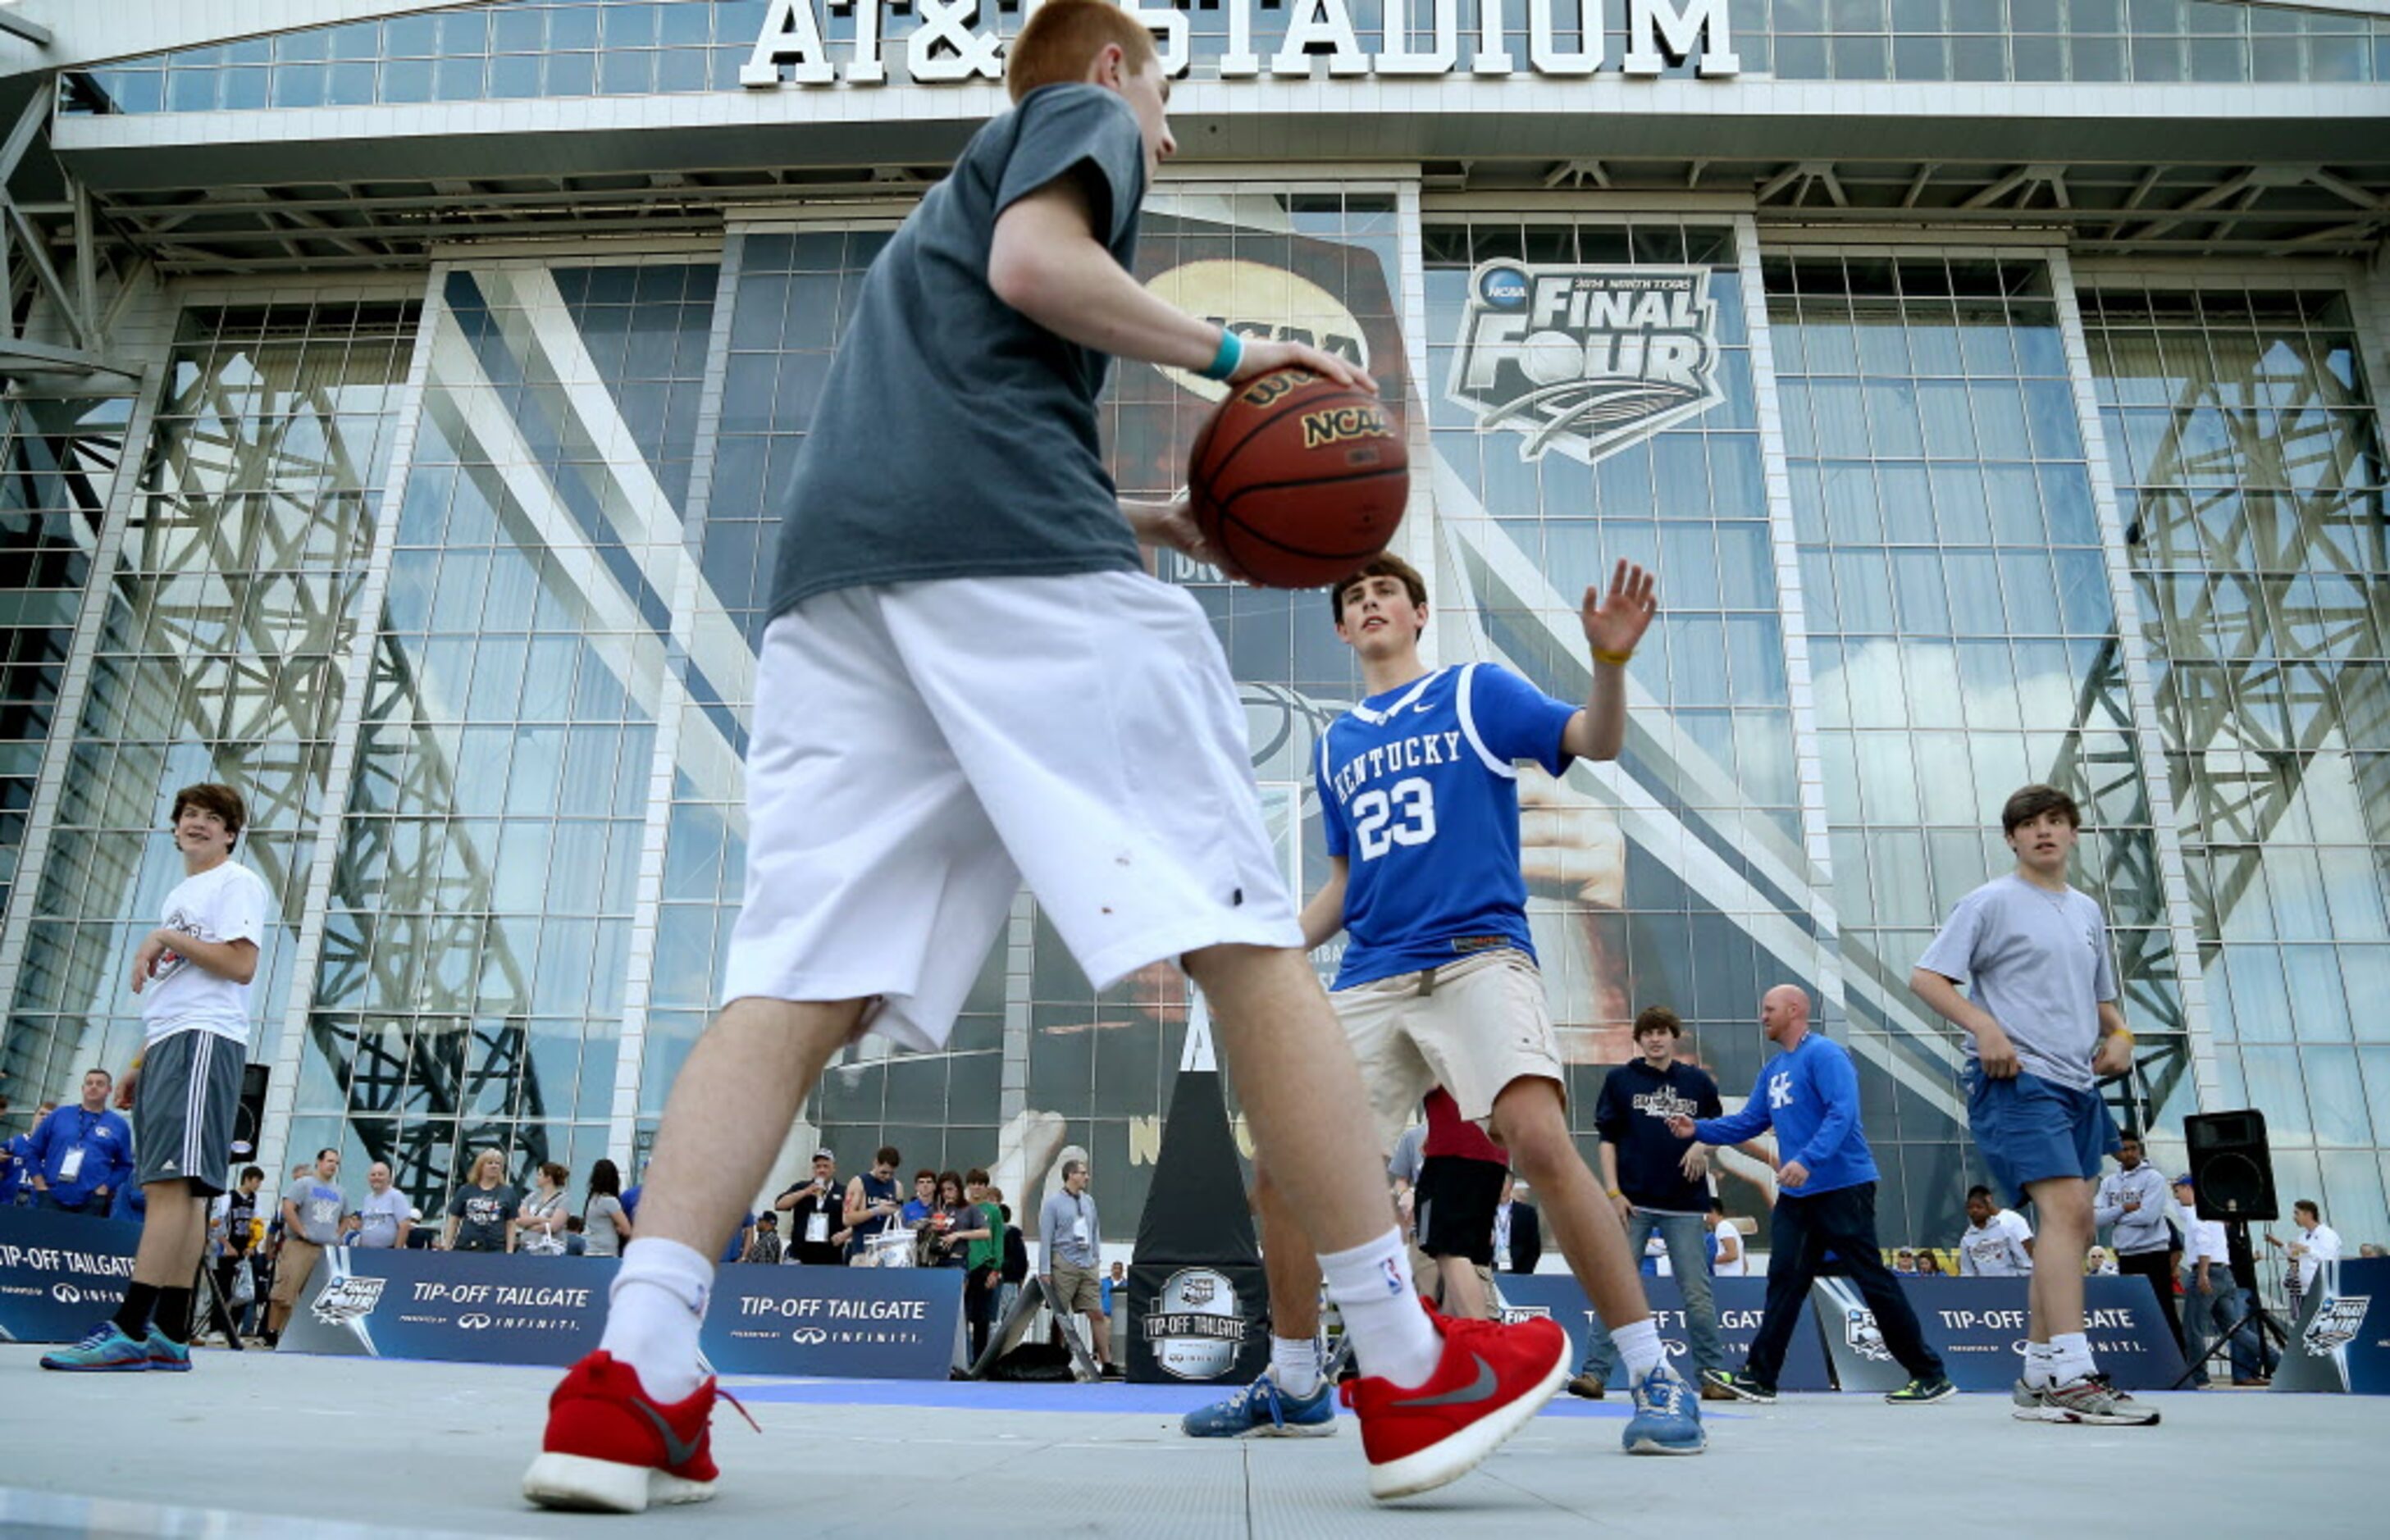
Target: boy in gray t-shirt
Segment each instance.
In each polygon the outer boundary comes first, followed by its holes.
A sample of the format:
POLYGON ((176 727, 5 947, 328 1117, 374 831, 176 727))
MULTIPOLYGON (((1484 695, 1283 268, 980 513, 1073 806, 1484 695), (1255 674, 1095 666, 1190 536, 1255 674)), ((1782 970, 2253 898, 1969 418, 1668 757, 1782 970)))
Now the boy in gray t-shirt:
POLYGON ((1962 898, 1911 974, 1910 987, 1921 1001, 1969 1033, 1967 1082, 1971 1129, 1994 1175, 2013 1200, 2033 1201, 2042 1223, 2032 1281, 2029 1342, 2014 1415, 2020 1419, 2116 1425, 2153 1425, 2159 1418, 2099 1379, 2084 1330, 2083 1260, 2095 1236, 2093 1185, 2120 1135, 2093 1086, 2097 1078, 2130 1069, 2132 1035, 2123 1020, 2103 916, 2095 901, 2067 885, 2068 862, 2079 836, 2080 812, 2070 795, 2036 784, 2015 792, 2003 806, 2002 828, 2018 859, 2015 869, 1962 898), (1970 982, 1973 999, 1960 995, 1957 984, 1970 982))
POLYGON ((747 761, 747 889, 723 966, 724 1008, 678 1069, 635 1229, 609 1293, 604 1339, 557 1390, 524 1494, 546 1507, 622 1511, 710 1496, 715 1479, 700 1330, 716 1257, 804 1098, 836 1053, 865 1031, 919 1050, 941 1048, 1024 879, 1099 988, 1151 964, 1176 960, 1205 994, 1258 1150, 1303 1214, 1363 1375, 1352 1393, 1374 1493, 1403 1496, 1453 1481, 1528 1420, 1556 1386, 1568 1344, 1548 1320, 1443 1330, 1419 1302, 1390 1211, 1357 1066, 1304 955, 1303 927, 1262 818, 1237 691, 1213 624, 1185 590, 1146 575, 1141 545, 1216 560, 1188 504, 1124 503, 1104 468, 1098 404, 1111 356, 1261 391, 1263 376, 1297 367, 1369 391, 1367 375, 1307 344, 1233 333, 1168 304, 1133 276, 1137 207, 1172 139, 1168 74, 1144 19, 1105 0, 1046 0, 1004 45, 1010 109, 983 126, 880 250, 864 277, 781 500, 785 507, 747 761))

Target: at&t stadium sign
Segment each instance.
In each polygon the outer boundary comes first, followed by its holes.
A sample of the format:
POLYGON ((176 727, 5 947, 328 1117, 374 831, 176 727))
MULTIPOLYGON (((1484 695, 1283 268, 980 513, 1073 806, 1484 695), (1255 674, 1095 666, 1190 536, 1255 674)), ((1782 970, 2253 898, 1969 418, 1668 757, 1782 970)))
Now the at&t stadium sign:
MULTIPOLYGON (((1319 58, 1330 78, 1469 76, 1497 80, 1523 72, 1551 78, 1582 78, 1611 71, 1631 77, 1658 77, 1674 64, 1690 61, 1700 77, 1732 78, 1741 69, 1731 38, 1728 0, 1626 0, 1625 48, 1613 58, 1600 21, 1604 0, 1583 0, 1564 13, 1556 0, 1480 0, 1475 25, 1463 29, 1459 0, 1381 0, 1380 26, 1363 32, 1347 0, 1291 0, 1265 9, 1259 0, 1217 0, 1225 20, 1225 48, 1214 60, 1222 81, 1310 77, 1319 58)), ((1007 36, 998 31, 999 0, 773 0, 739 83, 751 87, 957 83, 1002 78, 1007 36)), ((1193 58, 1190 17, 1159 0, 1120 2, 1152 31, 1168 72, 1183 75, 1193 58)), ((1023 20, 1035 7, 1034 0, 1020 0, 1023 20)))

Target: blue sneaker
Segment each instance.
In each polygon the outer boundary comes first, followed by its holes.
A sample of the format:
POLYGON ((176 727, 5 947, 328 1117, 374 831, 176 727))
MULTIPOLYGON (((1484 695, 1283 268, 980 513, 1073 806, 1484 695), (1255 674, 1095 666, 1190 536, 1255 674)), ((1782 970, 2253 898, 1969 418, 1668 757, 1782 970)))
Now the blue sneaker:
POLYGON ((149 1369, 167 1372, 188 1372, 193 1367, 188 1344, 175 1341, 161 1333, 153 1325, 147 1336, 146 1345, 148 1354, 149 1369))
POLYGON ((1623 1447, 1630 1454, 1663 1455, 1696 1455, 1706 1449, 1706 1433, 1701 1423, 1698 1402, 1690 1386, 1664 1361, 1632 1387, 1631 1394, 1636 1409, 1622 1436, 1623 1447))
POLYGON ((1331 1436, 1336 1430, 1335 1384, 1324 1377, 1318 1390, 1310 1397, 1297 1398, 1284 1393, 1266 1372, 1253 1384, 1224 1400, 1187 1414, 1181 1425, 1186 1435, 1198 1438, 1304 1437, 1331 1436))
POLYGON ((150 1351, 146 1342, 128 1338, 111 1319, 97 1326, 80 1342, 42 1356, 39 1366, 45 1369, 80 1372, 142 1372, 150 1368, 150 1351))

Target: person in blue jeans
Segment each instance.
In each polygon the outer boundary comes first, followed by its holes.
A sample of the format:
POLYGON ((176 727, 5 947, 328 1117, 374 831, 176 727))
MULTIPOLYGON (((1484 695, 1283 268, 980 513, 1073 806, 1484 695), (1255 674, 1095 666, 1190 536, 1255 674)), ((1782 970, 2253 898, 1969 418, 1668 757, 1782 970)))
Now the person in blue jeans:
POLYGON ((2106 1156, 2120 1150, 2120 1134, 2096 1090, 2097 1080, 2130 1070, 2133 1037, 2124 1020, 2104 916, 2096 901, 2069 885, 2067 868, 2080 832, 2080 809, 2066 791, 2036 783, 2011 793, 2002 808, 2002 827, 2018 866, 1962 897, 1911 973, 1911 993, 1965 1033, 1970 1126, 1997 1183, 2017 1202, 2032 1201, 2039 1223, 2024 1373, 2013 1394, 2017 1418, 2067 1424, 2148 1426, 2158 1422, 2158 1412, 2116 1390, 2096 1367, 2086 1333, 2083 1263, 2097 1232, 2093 1193, 2106 1156))
MULTIPOLYGON (((1683 1027, 1676 1012, 1656 1004, 1638 1013, 1632 1033, 1640 1058, 1610 1071, 1597 1099, 1595 1123, 1602 1140, 1599 1161, 1606 1192, 1625 1224, 1630 1252, 1647 1259, 1648 1243, 1655 1232, 1664 1243, 1680 1291, 1691 1356, 1706 1400, 1733 1400, 1731 1392, 1712 1380, 1723 1370, 1716 1313, 1710 1280, 1706 1162, 1694 1145, 1668 1130, 1670 1117, 1716 1118, 1724 1112, 1715 1082, 1705 1071, 1675 1058, 1683 1027)), ((1586 1359, 1568 1389, 1579 1396, 1600 1400, 1617 1375, 1617 1356, 1607 1327, 1598 1317, 1589 1323, 1586 1359)))
POLYGON ((1873 1211, 1879 1174, 1862 1127, 1857 1074, 1845 1048, 1811 1029, 1809 996, 1797 985, 1779 984, 1763 995, 1760 1015, 1766 1037, 1784 1051, 1762 1066, 1745 1108, 1728 1117, 1697 1121, 1679 1112, 1669 1120, 1672 1133, 1707 1145, 1741 1144, 1773 1127, 1785 1158, 1778 1170, 1780 1194, 1771 1216, 1771 1249, 1764 1318, 1741 1373, 1722 1372, 1708 1380, 1742 1401, 1774 1403, 1777 1380, 1813 1281, 1829 1268, 1849 1277, 1873 1313, 1885 1346, 1912 1378, 1884 1399, 1895 1405, 1925 1405, 1957 1393, 1938 1355, 1924 1342, 1916 1315, 1882 1257, 1873 1211))

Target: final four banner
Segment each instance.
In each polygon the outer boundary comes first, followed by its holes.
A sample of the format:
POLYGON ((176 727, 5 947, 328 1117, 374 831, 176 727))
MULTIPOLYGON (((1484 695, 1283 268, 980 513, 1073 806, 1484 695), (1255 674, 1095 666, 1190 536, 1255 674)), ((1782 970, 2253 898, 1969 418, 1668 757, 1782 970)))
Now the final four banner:
POLYGON ((2390 1394, 2390 1258, 2357 1258, 2332 1264, 2334 1309, 2320 1311, 2302 1335, 2305 1349, 2338 1347, 2344 1367, 2347 1390, 2359 1394, 2390 1394))
MULTIPOLYGON (((599 1344, 606 1295, 619 1264, 610 1259, 533 1257, 338 1248, 326 1251, 280 1339, 283 1352, 510 1364, 568 1365, 599 1344)), ((946 1378, 961 1309, 961 1273, 950 1269, 881 1270, 728 1264, 718 1269, 700 1343, 709 1362, 723 1373, 873 1378, 946 1378)))
MULTIPOLYGON (((1947 1375, 1964 1392, 2005 1392, 2020 1375, 2029 1323, 2028 1278, 1905 1278, 1900 1281, 1927 1344, 1942 1356, 1947 1375)), ((2098 1366, 2126 1390, 2170 1389, 2185 1372, 2182 1358, 2146 1277, 2092 1277, 2085 1278, 2087 1329, 2098 1366)), ((1906 1382, 1908 1375, 1885 1347, 1874 1317, 1845 1277, 1820 1278, 1811 1300, 1842 1389, 1889 1392, 1906 1382)))
POLYGON ((2316 1287, 2298 1299, 2290 1322, 2290 1341, 2271 1380, 2274 1391, 2287 1392, 2324 1392, 2390 1393, 2390 1260, 2359 1258, 2323 1264, 2316 1287))
POLYGON ((0 1341, 21 1342, 64 1342, 77 1341, 121 1305, 140 1229, 139 1225, 55 1212, 12 1207, 0 1210, 0 1341))
MULTIPOLYGON (((1575 1279, 1564 1274, 1527 1276, 1502 1275, 1496 1279, 1511 1318, 1545 1314, 1559 1322, 1571 1337, 1572 1364, 1583 1362, 1589 1321, 1595 1316, 1575 1279)), ((1763 1316, 1767 1280, 1755 1277, 1712 1279, 1719 1318, 1723 1368, 1740 1369, 1763 1316)), ((1645 1277, 1642 1282, 1670 1358, 1690 1380, 1693 1371, 1681 1292, 1674 1277, 1645 1277)), ((1823 1392, 1834 1389, 1816 1332, 1797 1328, 1779 1380, 1780 1389, 1789 1392, 1823 1392)))

